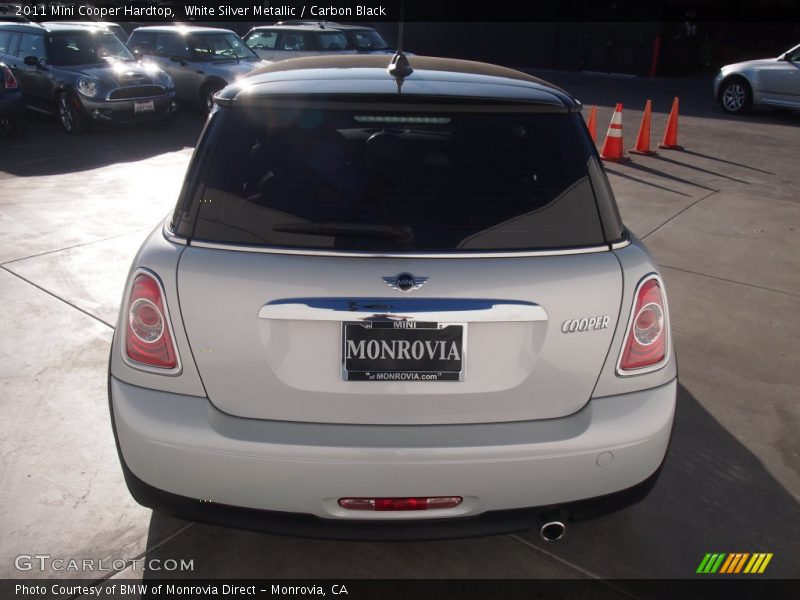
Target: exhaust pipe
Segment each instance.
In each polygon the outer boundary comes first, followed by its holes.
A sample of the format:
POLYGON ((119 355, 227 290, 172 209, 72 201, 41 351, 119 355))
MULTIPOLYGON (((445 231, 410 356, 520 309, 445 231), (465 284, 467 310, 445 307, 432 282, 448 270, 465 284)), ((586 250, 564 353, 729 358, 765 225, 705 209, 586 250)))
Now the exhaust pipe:
POLYGON ((540 527, 539 532, 542 539, 547 542, 556 542, 563 538, 566 532, 566 525, 561 519, 559 513, 546 513, 540 516, 540 527))

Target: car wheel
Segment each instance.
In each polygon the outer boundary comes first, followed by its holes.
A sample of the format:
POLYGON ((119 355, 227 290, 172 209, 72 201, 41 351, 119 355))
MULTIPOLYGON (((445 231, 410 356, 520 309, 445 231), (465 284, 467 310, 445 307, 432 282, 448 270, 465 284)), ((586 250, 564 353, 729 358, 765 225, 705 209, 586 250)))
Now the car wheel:
POLYGON ((200 96, 201 108, 207 113, 211 111, 214 105, 213 96, 225 86, 218 83, 206 83, 201 90, 200 96))
POLYGON ((752 107, 752 92, 749 83, 741 77, 736 77, 725 81, 722 85, 720 95, 720 100, 725 111, 736 114, 745 112, 752 107))
POLYGON ((57 106, 59 119, 65 131, 71 134, 77 134, 85 132, 88 128, 88 122, 83 112, 78 98, 72 93, 66 90, 60 92, 58 96, 57 106))

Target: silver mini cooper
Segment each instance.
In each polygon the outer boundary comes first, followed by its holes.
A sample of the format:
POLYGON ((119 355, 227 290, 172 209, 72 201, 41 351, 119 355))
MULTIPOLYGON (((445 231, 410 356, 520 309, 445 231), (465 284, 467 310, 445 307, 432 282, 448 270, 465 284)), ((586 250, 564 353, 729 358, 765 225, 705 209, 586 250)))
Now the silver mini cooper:
POLYGON ((132 265, 111 352, 109 390, 113 424, 128 488, 141 504, 191 519, 296 535, 397 539, 469 535, 537 527, 547 541, 562 537, 566 521, 634 502, 655 483, 670 440, 676 400, 677 373, 664 283, 647 248, 624 229, 610 187, 575 100, 549 83, 510 69, 457 60, 396 55, 389 69, 384 55, 299 58, 274 64, 222 90, 200 139, 173 214, 148 237, 132 265))

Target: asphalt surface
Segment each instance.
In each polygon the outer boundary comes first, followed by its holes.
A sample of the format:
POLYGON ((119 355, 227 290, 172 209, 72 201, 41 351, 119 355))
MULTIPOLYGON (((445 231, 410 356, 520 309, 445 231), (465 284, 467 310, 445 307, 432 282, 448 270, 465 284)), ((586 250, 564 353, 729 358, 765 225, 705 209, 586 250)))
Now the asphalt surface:
POLYGON ((295 539, 199 525, 151 513, 131 500, 120 472, 108 417, 106 374, 109 345, 127 271, 142 238, 171 210, 202 121, 199 113, 182 113, 172 126, 100 130, 78 138, 65 135, 54 120, 34 116, 27 136, 0 140, 0 304, 3 308, 0 369, 0 577, 152 578, 165 575, 135 567, 77 572, 15 569, 17 555, 42 553, 57 557, 132 561, 146 556, 194 560, 194 571, 180 575, 211 577, 691 578, 705 552, 771 552, 775 555, 763 577, 800 577, 800 367, 800 225, 799 114, 767 111, 740 117, 726 116, 712 101, 707 80, 642 80, 570 73, 541 73, 599 109, 598 136, 601 143, 615 102, 623 101, 626 148, 632 145, 645 99, 653 99, 653 146, 660 138, 674 94, 681 97, 680 140, 685 149, 606 166, 626 224, 649 245, 660 265, 668 289, 681 381, 673 443, 660 480, 646 500, 626 511, 570 525, 564 541, 545 545, 534 531, 478 539, 409 543, 360 543, 295 539))

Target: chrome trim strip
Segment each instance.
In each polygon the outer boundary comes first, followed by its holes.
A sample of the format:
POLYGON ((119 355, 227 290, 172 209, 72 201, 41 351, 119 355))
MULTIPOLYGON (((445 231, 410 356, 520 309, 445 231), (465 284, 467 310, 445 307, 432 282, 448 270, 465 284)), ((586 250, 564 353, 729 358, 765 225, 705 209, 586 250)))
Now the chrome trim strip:
POLYGON ((446 323, 502 322, 523 322, 548 321, 548 315, 544 308, 532 302, 499 299, 417 298, 291 298, 272 301, 263 306, 258 313, 259 319, 280 320, 334 321, 351 321, 376 319, 446 323))
POLYGON ((167 369, 144 364, 129 358, 126 352, 126 345, 127 327, 120 327, 120 354, 123 361, 126 365, 137 370, 165 376, 179 376, 182 372, 182 364, 170 316, 166 294, 160 278, 150 269, 139 267, 131 274, 127 283, 123 297, 124 301, 122 322, 126 325, 128 312, 130 308, 129 304, 131 289, 137 276, 143 274, 154 280, 158 287, 164 304, 164 315, 176 357, 176 366, 171 369, 167 369))
POLYGON ((634 291, 630 312, 616 364, 615 373, 618 377, 627 377, 640 375, 650 373, 664 368, 669 362, 672 349, 671 342, 670 318, 666 290, 662 279, 656 272, 651 272, 643 277, 638 283, 634 291), (649 366, 631 370, 623 370, 620 366, 626 343, 633 322, 635 309, 639 291, 642 286, 651 279, 655 279, 659 284, 664 302, 665 323, 664 330, 667 335, 667 342, 664 359, 658 363, 649 366))
POLYGON ((630 245, 631 243, 630 239, 626 239, 619 242, 612 243, 610 246, 611 250, 615 250, 619 249, 624 248, 630 245))
POLYGON ((192 240, 188 245, 195 247, 207 249, 284 255, 317 256, 363 258, 443 259, 460 258, 466 259, 485 258, 508 258, 572 255, 606 252, 610 250, 608 244, 588 247, 557 250, 529 251, 508 252, 510 251, 489 252, 418 253, 384 253, 366 252, 276 248, 214 243, 192 240))
POLYGON ((162 229, 162 233, 165 239, 170 242, 182 245, 188 245, 187 239, 179 237, 174 234, 170 228, 170 217, 168 216, 163 223, 162 229))

